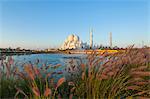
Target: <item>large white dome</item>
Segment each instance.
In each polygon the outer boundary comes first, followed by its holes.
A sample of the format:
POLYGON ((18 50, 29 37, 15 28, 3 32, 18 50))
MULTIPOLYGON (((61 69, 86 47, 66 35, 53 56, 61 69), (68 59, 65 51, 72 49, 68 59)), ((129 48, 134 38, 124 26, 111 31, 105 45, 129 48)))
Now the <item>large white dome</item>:
POLYGON ((72 34, 68 36, 68 40, 70 41, 73 41, 74 37, 74 35, 72 34))
POLYGON ((71 34, 71 36, 70 34, 64 42, 61 48, 62 49, 64 50, 69 49, 80 49, 82 46, 82 40, 81 42, 79 36, 71 34))

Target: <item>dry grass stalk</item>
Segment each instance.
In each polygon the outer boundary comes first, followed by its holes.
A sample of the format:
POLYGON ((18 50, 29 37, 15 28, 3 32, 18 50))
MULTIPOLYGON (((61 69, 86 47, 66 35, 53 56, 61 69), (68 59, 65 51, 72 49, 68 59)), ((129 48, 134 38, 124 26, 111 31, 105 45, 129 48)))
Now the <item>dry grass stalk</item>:
POLYGON ((40 92, 38 88, 39 87, 34 87, 33 86, 32 91, 36 96, 40 96, 40 92))
POLYGON ((31 66, 32 65, 26 65, 24 69, 26 73, 27 73, 30 78, 30 79, 34 80, 35 76, 35 75, 31 66))
POLYGON ((48 97, 48 96, 52 94, 52 92, 50 88, 46 88, 45 93, 44 91, 44 96, 48 97))
POLYGON ((138 76, 150 76, 150 72, 146 71, 145 72, 143 71, 134 71, 136 72, 131 72, 131 75, 135 76, 133 75, 138 76))
POLYGON ((148 66, 142 66, 135 68, 131 69, 131 71, 142 71, 148 68, 148 66))
POLYGON ((149 97, 137 96, 139 97, 135 97, 138 99, 149 99, 149 97))
POLYGON ((57 88, 63 83, 65 82, 65 78, 63 77, 64 78, 60 78, 57 83, 57 88))
POLYGON ((101 74, 100 79, 105 79, 105 80, 109 78, 107 75, 103 74, 101 74))
POLYGON ((19 93, 23 94, 25 97, 25 99, 29 98, 28 97, 22 90, 16 87, 17 92, 16 93, 14 97, 15 99, 19 99, 17 97, 19 93))
POLYGON ((85 64, 81 63, 81 66, 82 70, 85 70, 85 64))
POLYGON ((75 86, 74 82, 68 82, 68 85, 71 86, 75 86))
POLYGON ((37 76, 40 75, 40 71, 36 66, 32 67, 34 68, 34 72, 37 76))
POLYGON ((134 85, 132 86, 128 86, 127 89, 130 90, 137 90, 141 87, 134 85))
POLYGON ((8 57, 8 61, 10 65, 13 65, 14 63, 14 61, 12 57, 10 57, 12 56, 8 57))
MULTIPOLYGON (((137 93, 136 95, 140 95, 144 94, 148 92, 148 90, 144 91, 142 91, 137 93)), ((150 91, 149 90, 149 92, 150 92, 150 91)))
POLYGON ((150 83, 145 81, 141 81, 139 82, 135 82, 132 84, 139 85, 145 85, 150 83))
POLYGON ((53 68, 55 69, 61 66, 61 64, 58 64, 52 67, 53 68))
POLYGON ((85 72, 82 72, 82 80, 86 79, 85 78, 85 72))

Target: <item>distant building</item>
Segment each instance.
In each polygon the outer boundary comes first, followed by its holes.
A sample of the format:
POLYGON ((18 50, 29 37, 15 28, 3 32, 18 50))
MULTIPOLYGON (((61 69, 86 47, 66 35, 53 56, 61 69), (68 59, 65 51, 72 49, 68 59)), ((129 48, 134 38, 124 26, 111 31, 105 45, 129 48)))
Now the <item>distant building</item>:
POLYGON ((79 36, 72 34, 68 36, 64 42, 61 47, 61 50, 72 49, 81 49, 82 47, 82 42, 79 37, 79 36))
POLYGON ((90 29, 90 47, 92 50, 93 46, 93 29, 90 29))
POLYGON ((112 49, 112 32, 110 32, 109 37, 110 46, 112 49))
POLYGON ((72 34, 68 36, 62 45, 60 49, 61 50, 74 49, 90 49, 97 48, 95 47, 97 46, 93 47, 93 29, 90 29, 90 44, 85 43, 87 42, 83 43, 80 39, 79 36, 72 34))

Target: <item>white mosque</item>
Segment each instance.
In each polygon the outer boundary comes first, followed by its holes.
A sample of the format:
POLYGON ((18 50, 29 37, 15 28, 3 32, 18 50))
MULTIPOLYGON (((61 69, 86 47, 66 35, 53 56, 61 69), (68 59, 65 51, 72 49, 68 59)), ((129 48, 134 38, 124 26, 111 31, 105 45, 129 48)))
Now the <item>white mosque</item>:
MULTIPOLYGON (((93 47, 93 29, 90 29, 90 33, 89 31, 90 35, 89 44, 85 42, 84 44, 80 38, 78 38, 80 37, 74 34, 69 35, 64 42, 60 48, 60 50, 75 49, 95 49, 99 47, 98 45, 96 46, 95 44, 93 47)), ((107 46, 111 48, 113 47, 112 44, 112 34, 110 31, 109 36, 109 44, 111 45, 107 46)))
POLYGON ((69 35, 64 42, 61 47, 61 50, 72 49, 80 49, 89 47, 92 48, 93 46, 93 30, 90 30, 90 44, 88 45, 87 43, 83 43, 80 39, 79 36, 78 36, 74 34, 69 35))
POLYGON ((80 40, 79 36, 72 34, 68 36, 64 42, 61 47, 62 50, 71 49, 81 49, 82 47, 82 41, 80 40))

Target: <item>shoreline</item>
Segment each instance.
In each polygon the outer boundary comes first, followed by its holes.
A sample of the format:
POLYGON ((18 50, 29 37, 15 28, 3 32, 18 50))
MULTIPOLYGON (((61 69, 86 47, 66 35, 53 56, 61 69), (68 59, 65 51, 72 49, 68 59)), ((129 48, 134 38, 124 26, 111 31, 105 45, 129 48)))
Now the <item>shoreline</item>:
POLYGON ((1 52, 1 54, 0 52, 1 56, 6 55, 6 56, 17 55, 23 55, 38 54, 60 54, 58 53, 67 54, 89 54, 93 52, 94 51, 99 52, 97 53, 102 53, 106 52, 111 53, 115 53, 121 51, 125 51, 123 50, 53 50, 55 51, 50 51, 44 52, 46 51, 40 51, 26 52, 1 52))

